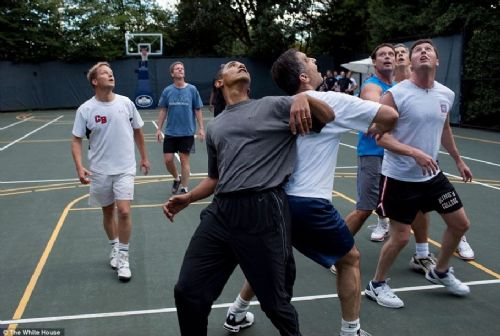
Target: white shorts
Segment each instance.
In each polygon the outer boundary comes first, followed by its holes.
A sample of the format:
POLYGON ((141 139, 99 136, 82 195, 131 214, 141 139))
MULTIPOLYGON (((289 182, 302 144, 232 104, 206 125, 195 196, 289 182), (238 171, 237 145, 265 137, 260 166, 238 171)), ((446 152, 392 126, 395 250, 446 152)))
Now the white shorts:
POLYGON ((89 204, 92 206, 98 206, 103 207, 111 205, 117 200, 133 200, 134 192, 134 182, 135 174, 128 173, 115 175, 106 175, 93 172, 91 176, 89 204))

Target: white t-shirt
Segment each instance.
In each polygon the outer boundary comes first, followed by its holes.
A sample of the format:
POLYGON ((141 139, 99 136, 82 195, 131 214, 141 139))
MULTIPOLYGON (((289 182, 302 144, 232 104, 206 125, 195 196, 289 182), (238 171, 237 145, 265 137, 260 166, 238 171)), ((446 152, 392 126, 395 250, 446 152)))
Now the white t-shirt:
POLYGON ((330 91, 326 92, 308 91, 309 95, 325 102, 334 110, 335 120, 329 123, 318 133, 310 133, 304 136, 297 136, 297 160, 292 174, 285 188, 286 194, 295 196, 327 199, 331 202, 337 158, 341 134, 353 129, 366 132, 373 120, 381 105, 375 102, 363 100, 357 97, 337 92, 330 91))
MULTIPOLYGON (((453 103, 455 94, 447 87, 435 81, 432 89, 422 89, 409 80, 404 80, 390 89, 399 114, 399 119, 396 126, 392 131, 392 135, 400 142, 419 149, 429 155, 436 161, 441 142, 443 127, 453 103)), ((382 167, 382 174, 398 180, 412 182, 420 182, 430 180, 434 175, 423 175, 422 169, 412 157, 398 154, 385 149, 382 167)))
POLYGON ((75 120, 72 132, 74 136, 82 138, 90 131, 89 138, 89 148, 88 152, 89 166, 90 171, 108 175, 113 175, 125 173, 130 173, 135 174, 136 170, 134 139, 133 129, 138 129, 142 127, 144 123, 133 102, 127 97, 116 94, 113 102, 102 102, 93 97, 81 105, 76 112, 75 120))

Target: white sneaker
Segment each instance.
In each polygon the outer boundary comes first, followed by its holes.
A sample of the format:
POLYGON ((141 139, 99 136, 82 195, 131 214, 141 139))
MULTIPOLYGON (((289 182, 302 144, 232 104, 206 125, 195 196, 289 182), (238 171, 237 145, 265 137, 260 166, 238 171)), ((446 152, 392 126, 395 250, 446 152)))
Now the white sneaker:
POLYGON ((458 255, 460 259, 467 260, 472 260, 476 257, 475 256, 474 252, 469 244, 466 239, 465 234, 461 239, 458 246, 457 247, 456 252, 458 255))
POLYGON ((129 265, 129 252, 119 251, 118 258, 118 265, 117 272, 119 280, 125 282, 129 281, 131 278, 131 273, 129 265))
POLYGON ((117 243, 112 246, 111 251, 109 257, 110 261, 109 262, 112 269, 116 269, 118 265, 118 254, 119 250, 118 247, 118 243, 117 243))
POLYGON ((466 295, 470 293, 470 288, 455 277, 453 267, 450 267, 447 273, 447 277, 441 278, 435 273, 435 267, 431 267, 431 268, 425 275, 426 279, 435 284, 439 284, 444 286, 451 292, 456 295, 461 296, 466 295))
POLYGON ((380 242, 385 240, 385 239, 389 234, 389 222, 384 220, 378 220, 378 222, 375 228, 374 228, 370 238, 373 241, 380 242))
POLYGON ((380 286, 376 288, 373 285, 371 280, 365 290, 366 297, 372 300, 377 302, 379 305, 390 308, 400 308, 404 307, 404 303, 392 290, 385 282, 380 286))
POLYGON ((429 257, 422 258, 418 258, 415 253, 410 261, 409 265, 412 270, 425 274, 426 272, 430 270, 431 267, 435 267, 437 261, 435 257, 431 252, 428 256, 429 257))
POLYGON ((250 327, 254 322, 254 314, 250 312, 245 312, 245 314, 241 317, 236 315, 240 315, 241 314, 236 314, 230 313, 227 317, 225 322, 223 326, 225 329, 232 333, 237 333, 242 329, 250 327), (240 318, 239 320, 237 319, 240 318))
POLYGON ((356 331, 358 332, 352 333, 350 333, 342 332, 342 330, 339 336, 372 336, 372 335, 365 331, 361 329, 360 329, 356 331))
POLYGON ((332 274, 337 275, 337 270, 335 266, 336 265, 331 265, 331 267, 329 269, 332 274))

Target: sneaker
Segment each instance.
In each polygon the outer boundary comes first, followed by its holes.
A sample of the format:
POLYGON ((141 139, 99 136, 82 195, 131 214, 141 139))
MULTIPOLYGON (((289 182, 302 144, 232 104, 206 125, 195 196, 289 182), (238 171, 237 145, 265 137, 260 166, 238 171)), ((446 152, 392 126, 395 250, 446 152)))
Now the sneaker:
POLYGON ((366 297, 372 300, 377 302, 379 305, 390 308, 400 308, 404 307, 404 303, 392 290, 385 282, 380 286, 376 288, 373 285, 371 280, 365 290, 366 297))
POLYGON ((119 250, 118 247, 118 243, 117 243, 112 246, 111 251, 109 257, 110 260, 109 263, 112 269, 116 269, 118 265, 118 254, 119 250))
POLYGON ((180 177, 179 175, 179 180, 174 180, 172 186, 172 190, 171 190, 173 195, 175 195, 178 191, 180 184, 181 182, 180 177))
POLYGON ((365 331, 361 329, 359 329, 355 334, 342 332, 341 331, 340 336, 372 336, 372 335, 365 331))
POLYGON ((335 265, 332 265, 329 269, 331 273, 334 273, 332 274, 337 275, 337 271, 335 265))
POLYGON ((453 267, 450 267, 445 277, 441 278, 435 273, 435 267, 431 267, 431 268, 425 275, 426 279, 435 284, 439 284, 444 286, 452 293, 459 296, 463 296, 469 294, 470 290, 468 286, 464 284, 454 276, 454 272, 453 267))
POLYGON ((383 220, 379 220, 376 226, 373 230, 370 237, 371 241, 380 242, 384 241, 385 239, 389 234, 389 224, 388 222, 383 220))
POLYGON ((413 255, 410 261, 409 265, 411 269, 417 272, 425 274, 426 272, 430 270, 431 267, 435 267, 437 260, 434 255, 431 252, 427 257, 421 258, 417 258, 416 254, 413 255))
POLYGON ((236 318, 237 316, 236 314, 230 313, 227 317, 225 322, 223 326, 225 329, 232 333, 237 333, 242 329, 250 327, 254 322, 254 314, 250 312, 247 311, 242 319, 238 321, 236 318))
POLYGON ((129 256, 128 252, 120 251, 119 250, 118 259, 118 266, 117 271, 118 277, 120 281, 125 282, 129 281, 131 278, 131 273, 129 265, 129 256))
POLYGON ((456 252, 461 260, 474 260, 475 257, 474 252, 469 244, 466 239, 465 234, 461 239, 458 246, 457 247, 456 252))
POLYGON ((181 187, 176 193, 177 195, 184 194, 188 193, 188 189, 185 187, 181 187))

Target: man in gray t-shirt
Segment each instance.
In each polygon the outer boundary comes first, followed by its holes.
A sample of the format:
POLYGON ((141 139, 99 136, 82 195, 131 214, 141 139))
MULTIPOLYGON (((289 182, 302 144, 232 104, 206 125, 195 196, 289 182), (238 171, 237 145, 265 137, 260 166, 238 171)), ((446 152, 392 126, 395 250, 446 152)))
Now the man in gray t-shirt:
POLYGON ((211 203, 200 215, 201 221, 189 244, 175 289, 175 297, 181 335, 206 335, 209 312, 212 304, 217 298, 238 263, 259 299, 262 309, 282 335, 300 335, 297 313, 291 303, 292 289, 295 278, 295 266, 292 252, 288 203, 282 186, 292 171, 295 161, 295 126, 302 132, 333 120, 333 112, 329 106, 305 94, 290 97, 268 97, 257 100, 249 99, 250 76, 244 64, 233 61, 223 66, 215 86, 222 88, 227 104, 226 110, 209 124, 207 133, 208 175, 198 186, 186 194, 171 197, 162 209, 170 220, 180 211, 191 203, 216 193, 211 203))

